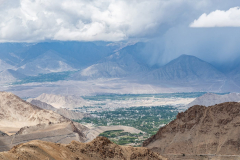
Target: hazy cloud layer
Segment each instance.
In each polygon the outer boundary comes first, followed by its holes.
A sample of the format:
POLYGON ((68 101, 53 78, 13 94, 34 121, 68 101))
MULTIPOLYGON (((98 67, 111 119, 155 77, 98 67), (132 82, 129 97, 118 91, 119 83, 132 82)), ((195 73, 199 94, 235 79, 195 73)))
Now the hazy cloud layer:
POLYGON ((240 8, 238 7, 233 7, 235 8, 231 8, 228 10, 227 11, 219 10, 214 11, 209 14, 204 13, 196 20, 189 26, 192 27, 240 27, 240 8))

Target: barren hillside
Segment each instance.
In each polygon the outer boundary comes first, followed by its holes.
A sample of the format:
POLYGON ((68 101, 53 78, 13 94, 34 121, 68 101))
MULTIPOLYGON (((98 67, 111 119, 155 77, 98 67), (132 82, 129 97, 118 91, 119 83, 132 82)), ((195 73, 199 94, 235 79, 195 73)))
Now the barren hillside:
MULTIPOLYGON (((38 100, 39 100, 46 103, 51 105, 56 108, 69 108, 71 109, 84 106, 85 104, 86 106, 86 101, 82 98, 81 97, 69 96, 56 95, 50 94, 46 94, 44 93, 37 97, 33 99, 38 100)), ((29 101, 32 99, 27 100, 29 101)))
POLYGON ((21 99, 15 95, 11 93, 5 92, 0 92, 0 130, 5 131, 5 129, 8 128, 21 128, 25 126, 31 126, 39 124, 58 123, 70 121, 66 118, 52 111, 44 110, 25 101, 21 99))
POLYGON ((69 159, 68 160, 109 160, 115 159, 113 160, 123 160, 121 159, 130 160, 136 160, 134 159, 143 160, 167 160, 158 154, 151 151, 149 149, 140 147, 138 148, 119 146, 113 143, 106 138, 102 137, 99 137, 91 142, 87 143, 82 143, 74 141, 67 145, 52 143, 51 142, 37 141, 37 140, 15 146, 8 152, 4 152, 0 153, 0 160, 15 160, 20 159, 25 160, 29 159, 34 160, 52 159, 63 160, 69 159))
POLYGON ((29 103, 10 93, 4 92, 0 92, 0 151, 6 151, 15 145, 37 139, 52 142, 69 143, 73 140, 82 142, 86 141, 86 136, 82 133, 87 130, 88 128, 78 123, 75 123, 64 117, 52 111, 42 109, 29 103))
POLYGON ((31 99, 29 99, 28 102, 30 102, 30 103, 39 107, 43 109, 50 110, 51 110, 67 118, 72 120, 76 119, 77 120, 81 119, 85 117, 91 117, 91 115, 87 113, 83 113, 74 111, 64 108, 60 108, 58 109, 49 104, 46 103, 39 100, 31 99))
POLYGON ((240 94, 238 93, 231 93, 223 95, 220 95, 212 93, 207 93, 197 98, 192 102, 187 105, 186 107, 188 107, 188 108, 192 106, 197 105, 209 106, 221 103, 228 102, 239 102, 240 100, 240 94))
POLYGON ((7 134, 1 131, 0 132, 0 137, 7 136, 9 136, 7 134))
POLYGON ((159 129, 156 135, 153 136, 146 140, 142 145, 146 147, 161 154, 168 155, 180 155, 184 154, 189 155, 207 155, 211 154, 222 155, 240 155, 240 103, 234 102, 228 102, 208 107, 202 106, 197 105, 190 108, 186 111, 178 114, 176 119, 165 126, 159 129))

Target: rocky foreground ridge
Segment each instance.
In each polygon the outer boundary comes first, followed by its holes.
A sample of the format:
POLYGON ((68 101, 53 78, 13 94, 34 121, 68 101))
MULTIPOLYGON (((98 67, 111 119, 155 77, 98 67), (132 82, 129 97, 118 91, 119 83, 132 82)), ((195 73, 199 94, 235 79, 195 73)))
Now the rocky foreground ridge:
POLYGON ((61 143, 67 144, 74 140, 83 142, 86 141, 86 137, 84 133, 88 128, 78 123, 73 122, 67 118, 52 111, 42 109, 23 100, 11 93, 5 92, 0 92, 0 151, 7 151, 14 146, 23 143, 36 139, 45 141, 61 143))
POLYGON ((146 148, 141 147, 135 148, 127 146, 119 146, 113 143, 105 137, 99 137, 91 142, 87 143, 83 143, 74 141, 69 144, 65 145, 57 143, 46 142, 37 140, 21 144, 14 147, 8 152, 4 152, 0 153, 0 160, 15 160, 19 159, 24 160, 39 160, 48 159, 67 160, 65 159, 72 160, 113 160, 111 159, 118 160, 131 160, 135 159, 148 160, 167 160, 157 153, 155 153, 146 148))
POLYGON ((190 108, 186 111, 178 114, 176 119, 165 126, 159 129, 157 133, 148 139, 143 143, 143 146, 146 147, 163 155, 215 155, 240 155, 240 103, 234 102, 228 102, 219 104, 208 107, 196 105, 190 108))
POLYGON ((58 123, 67 122, 71 121, 70 120, 52 111, 44 110, 23 100, 17 96, 11 93, 7 92, 0 92, 0 128, 3 127, 13 127, 20 128, 26 126, 31 126, 39 124, 58 123))

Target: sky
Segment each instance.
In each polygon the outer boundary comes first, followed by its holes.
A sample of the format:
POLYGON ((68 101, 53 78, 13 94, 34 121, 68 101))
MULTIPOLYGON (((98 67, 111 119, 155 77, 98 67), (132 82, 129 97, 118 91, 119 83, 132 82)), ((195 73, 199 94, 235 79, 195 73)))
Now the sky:
POLYGON ((231 61, 237 58, 240 54, 240 0, 232 0, 228 1, 224 0, 0 0, 0 42, 39 42, 52 40, 65 41, 142 41, 147 41, 148 45, 145 49, 144 56, 147 57, 150 64, 164 64, 182 54, 188 54, 197 56, 202 59, 211 62, 216 61, 220 62, 231 61))

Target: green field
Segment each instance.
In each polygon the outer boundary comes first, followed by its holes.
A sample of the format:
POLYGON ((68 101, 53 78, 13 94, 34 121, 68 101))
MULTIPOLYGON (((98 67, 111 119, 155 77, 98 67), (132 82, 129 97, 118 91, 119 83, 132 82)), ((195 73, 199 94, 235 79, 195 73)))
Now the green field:
POLYGON ((120 108, 113 111, 93 112, 92 115, 96 116, 93 118, 83 118, 82 120, 78 120, 78 122, 83 123, 91 123, 97 126, 119 125, 131 126, 132 127, 136 128, 145 132, 150 136, 156 133, 161 125, 167 124, 175 118, 178 112, 177 109, 171 106, 156 106, 152 107, 142 107, 120 108))
POLYGON ((137 134, 133 134, 128 132, 124 132, 123 130, 116 130, 112 131, 107 131, 103 133, 102 132, 99 136, 107 137, 109 139, 113 142, 119 145, 124 145, 133 144, 133 146, 141 146, 142 143, 144 138, 144 134, 142 133, 137 134))

